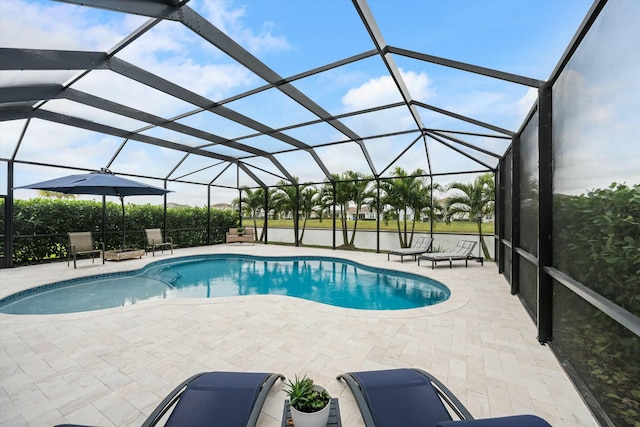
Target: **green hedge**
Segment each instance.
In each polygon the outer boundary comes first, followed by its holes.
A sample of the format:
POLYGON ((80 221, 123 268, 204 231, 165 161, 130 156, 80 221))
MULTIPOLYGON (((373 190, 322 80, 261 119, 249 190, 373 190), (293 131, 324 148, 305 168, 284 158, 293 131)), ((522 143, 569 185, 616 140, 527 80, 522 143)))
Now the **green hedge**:
MULTIPOLYGON (((72 231, 93 231, 95 240, 102 240, 102 202, 58 199, 37 198, 35 199, 14 201, 14 247, 13 262, 17 265, 39 263, 62 258, 66 259, 68 239, 66 233, 72 231)), ((207 207, 195 207, 193 208, 167 208, 167 234, 173 239, 175 247, 188 247, 207 245, 207 207)), ((126 247, 144 248, 146 244, 145 228, 164 228, 163 206, 126 204, 125 211, 126 247)), ((122 243, 122 209, 120 204, 115 202, 106 202, 106 239, 105 245, 107 249, 121 248, 122 243)), ((211 243, 223 243, 226 229, 238 225, 238 215, 236 211, 212 209, 211 214, 211 243)), ((0 207, 4 212, 4 200, 0 200, 0 207)), ((1 224, 4 230, 4 218, 0 218, 1 224)))
MULTIPOLYGON (((606 189, 598 189, 581 196, 557 196, 554 200, 554 266, 589 288, 634 314, 640 317, 640 185, 629 186, 615 183, 606 189)), ((576 297, 572 292, 559 288, 554 291, 554 304, 557 313, 554 317, 554 340, 563 350, 565 356, 615 425, 639 426, 640 416, 640 338, 608 318, 605 314, 576 297)))
POLYGON ((640 185, 629 186, 614 183, 609 188, 594 190, 585 195, 575 196, 557 196, 554 200, 554 263, 555 267, 634 314, 640 317, 640 185))

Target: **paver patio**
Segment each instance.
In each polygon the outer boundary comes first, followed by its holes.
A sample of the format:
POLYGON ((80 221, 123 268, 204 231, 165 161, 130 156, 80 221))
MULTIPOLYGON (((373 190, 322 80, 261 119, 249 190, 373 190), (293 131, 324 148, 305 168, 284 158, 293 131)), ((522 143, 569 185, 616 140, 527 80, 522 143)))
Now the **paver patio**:
MULTIPOLYGON (((432 307, 397 311, 365 311, 340 308, 283 296, 248 296, 211 299, 165 299, 91 312, 45 316, 0 314, 0 426, 47 426, 66 422, 108 426, 139 425, 173 387, 195 372, 215 370, 279 372, 290 378, 297 374, 308 374, 340 400, 343 426, 364 426, 349 389, 334 377, 341 372, 417 366, 434 374, 456 394, 476 418, 527 413, 539 415, 555 426, 598 426, 586 406, 549 348, 537 343, 535 325, 492 263, 447 266, 431 267, 413 262, 387 261, 386 254, 268 245, 218 245, 176 250, 173 257, 209 253, 243 253, 257 255, 317 255, 343 257, 365 264, 427 275, 447 285, 453 291, 450 300, 432 307)), ((0 270, 0 297, 37 285, 80 276, 135 269, 148 263, 172 257, 167 253, 160 256, 103 264, 81 259, 76 270, 62 263, 0 270)), ((258 426, 280 426, 285 384, 276 383, 264 406, 258 426)))

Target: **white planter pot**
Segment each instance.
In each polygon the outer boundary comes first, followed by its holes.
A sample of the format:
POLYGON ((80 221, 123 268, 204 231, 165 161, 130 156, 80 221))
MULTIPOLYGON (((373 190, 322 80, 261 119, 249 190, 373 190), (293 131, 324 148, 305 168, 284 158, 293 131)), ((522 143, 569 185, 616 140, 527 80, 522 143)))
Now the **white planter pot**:
POLYGON ((301 412, 297 410, 292 406, 290 408, 292 418, 294 423, 294 427, 326 427, 328 421, 330 410, 330 401, 322 410, 315 412, 311 413, 301 412))

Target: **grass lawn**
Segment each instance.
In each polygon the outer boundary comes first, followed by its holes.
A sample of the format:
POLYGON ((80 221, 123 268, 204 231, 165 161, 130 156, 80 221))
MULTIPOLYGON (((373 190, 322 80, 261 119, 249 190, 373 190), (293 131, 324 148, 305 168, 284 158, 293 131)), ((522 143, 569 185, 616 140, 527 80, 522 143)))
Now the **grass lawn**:
MULTIPOLYGON (((451 233, 461 233, 478 234, 477 225, 475 222, 461 221, 455 221, 450 224, 442 223, 434 223, 434 232, 451 233)), ((306 224, 306 228, 332 228, 333 224, 332 220, 325 219, 321 221, 314 219, 309 219, 306 224)), ((273 220, 269 219, 268 222, 269 227, 293 228, 293 220, 273 220)), ((358 230, 376 230, 376 221, 364 220, 358 220, 358 230)), ((390 222, 387 224, 381 221, 380 226, 381 231, 397 231, 397 226, 395 222, 390 222)), ((415 229, 416 232, 430 232, 430 223, 416 222, 415 229)), ((482 223, 482 230, 483 234, 494 234, 494 223, 482 223)), ((253 226, 253 220, 244 218, 243 223, 246 226, 253 226)), ((262 227, 263 222, 262 218, 257 220, 258 227, 262 227)), ((352 230, 354 221, 348 221, 348 228, 352 230)), ((339 230, 341 226, 340 221, 336 221, 336 226, 339 230)), ((411 230, 411 223, 407 223, 407 231, 411 230)), ((401 230, 404 230, 404 223, 401 223, 401 230)), ((302 228, 303 220, 300 220, 300 228, 302 228)))

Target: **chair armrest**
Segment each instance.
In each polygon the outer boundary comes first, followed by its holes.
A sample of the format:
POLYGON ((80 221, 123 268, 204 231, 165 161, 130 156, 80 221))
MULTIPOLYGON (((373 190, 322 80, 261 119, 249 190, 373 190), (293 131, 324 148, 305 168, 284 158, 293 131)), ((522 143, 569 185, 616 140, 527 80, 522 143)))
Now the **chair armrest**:
POLYGON ((511 416, 494 418, 454 421, 446 421, 438 423, 436 427, 551 427, 550 424, 543 419, 539 417, 531 415, 520 415, 516 416, 511 416))

